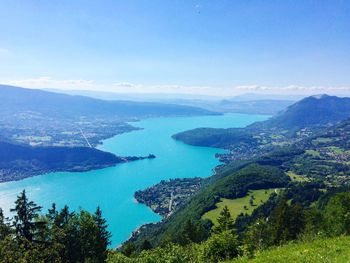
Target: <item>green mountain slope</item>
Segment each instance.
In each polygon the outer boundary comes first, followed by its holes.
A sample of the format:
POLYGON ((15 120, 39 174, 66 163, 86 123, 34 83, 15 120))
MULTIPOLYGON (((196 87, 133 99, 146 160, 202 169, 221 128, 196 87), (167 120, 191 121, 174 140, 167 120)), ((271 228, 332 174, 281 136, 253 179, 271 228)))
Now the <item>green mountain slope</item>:
POLYGON ((350 117, 350 98, 342 98, 334 96, 322 95, 314 96, 308 97, 290 106, 279 114, 264 122, 253 125, 252 127, 261 125, 265 127, 274 127, 286 129, 305 128, 305 127, 320 126, 329 124, 333 124, 346 119, 350 117))
MULTIPOLYGON (((156 245, 163 242, 169 238, 176 241, 176 235, 180 232, 187 220, 192 220, 197 223, 205 213, 215 208, 217 203, 223 198, 233 199, 245 196, 249 190, 266 189, 296 185, 296 189, 300 188, 299 183, 310 183, 310 189, 327 188, 331 189, 348 185, 349 181, 350 161, 350 146, 349 142, 350 134, 350 121, 345 121, 340 124, 326 129, 321 133, 316 136, 299 141, 290 147, 286 147, 249 161, 239 162, 233 162, 218 169, 215 175, 207 179, 207 182, 199 193, 192 198, 185 206, 181 207, 171 216, 165 220, 161 224, 151 225, 143 229, 133 240, 137 243, 141 242, 146 239, 150 240, 156 245), (296 174, 299 179, 292 183, 288 174, 296 174), (311 155, 310 151, 319 153, 311 155)), ((305 200, 298 197, 299 202, 307 204, 319 195, 318 190, 310 190, 305 200)), ((201 221, 205 227, 209 227, 205 221, 201 221)), ((253 216, 256 216, 253 211, 253 216)))
POLYGON ((256 145, 272 144, 275 146, 292 137, 300 136, 300 130, 305 129, 310 130, 329 126, 350 118, 350 98, 341 98, 333 96, 321 95, 323 96, 314 96, 306 98, 290 106, 285 110, 266 121, 255 123, 243 129, 219 129, 201 128, 183 132, 174 135, 173 138, 184 142, 188 144, 200 146, 211 146, 231 149, 240 147, 251 148, 258 146, 256 145))
MULTIPOLYGON (((226 176, 210 183, 184 206, 179 209, 172 215, 159 224, 150 225, 144 229, 139 234, 134 236, 131 240, 136 242, 136 244, 140 244, 146 239, 150 241, 154 244, 159 244, 168 240, 176 240, 185 225, 186 221, 191 220, 198 222, 204 213, 215 208, 216 203, 220 201, 220 198, 237 198, 245 196, 250 190, 284 187, 289 183, 290 179, 282 170, 271 166, 254 164, 249 164, 244 167, 237 168, 233 168, 230 173, 226 176)), ((203 222, 206 226, 210 228, 210 223, 203 222)))

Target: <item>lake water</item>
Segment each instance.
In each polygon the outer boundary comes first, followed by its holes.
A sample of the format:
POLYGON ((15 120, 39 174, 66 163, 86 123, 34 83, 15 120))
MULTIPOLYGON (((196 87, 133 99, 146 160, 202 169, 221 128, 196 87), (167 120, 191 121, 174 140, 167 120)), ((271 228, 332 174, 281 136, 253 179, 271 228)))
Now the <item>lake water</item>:
POLYGON ((91 171, 74 173, 68 172, 52 173, 25 179, 21 181, 4 183, 0 184, 0 205, 8 215, 9 209, 13 207, 16 196, 25 188, 29 198, 45 208, 45 213, 54 201, 59 208, 66 204, 73 210, 81 208, 94 212, 96 207, 100 206, 109 224, 109 229, 112 233, 112 246, 117 245, 129 237, 132 231, 142 224, 159 221, 161 218, 144 205, 136 203, 133 197, 134 192, 157 183, 162 180, 172 178, 199 177, 209 177, 212 173, 212 169, 219 164, 218 160, 214 157, 216 153, 225 152, 221 149, 202 147, 195 147, 173 140, 170 135, 183 131, 199 127, 213 127, 218 128, 243 127, 255 121, 264 120, 268 117, 260 115, 227 114, 220 116, 212 116, 169 118, 155 118, 143 120, 132 124, 143 129, 119 135, 106 140, 98 148, 122 156, 144 156, 151 153, 156 155, 156 159, 147 159, 118 165, 114 167, 91 171))

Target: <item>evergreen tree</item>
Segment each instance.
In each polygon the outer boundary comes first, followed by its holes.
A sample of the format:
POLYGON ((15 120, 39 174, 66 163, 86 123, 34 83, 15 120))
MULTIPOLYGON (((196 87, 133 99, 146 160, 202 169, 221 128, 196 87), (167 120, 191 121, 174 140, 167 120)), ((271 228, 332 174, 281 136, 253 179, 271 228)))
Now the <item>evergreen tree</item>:
POLYGON ((49 210, 48 208, 48 214, 46 215, 51 222, 55 222, 54 221, 56 218, 58 214, 57 210, 56 209, 56 205, 54 202, 49 210))
POLYGON ((249 256, 253 256, 255 251, 263 250, 269 246, 269 239, 270 237, 268 231, 268 225, 265 219, 258 219, 255 223, 250 226, 245 234, 244 239, 244 244, 248 253, 249 256))
POLYGON ((68 225, 69 221, 73 216, 74 218, 74 213, 70 213, 69 210, 69 208, 66 204, 61 210, 55 217, 55 225, 60 227, 63 228, 67 225, 68 225))
POLYGON ((125 256, 129 257, 136 253, 136 248, 134 243, 132 242, 126 242, 128 243, 124 243, 121 251, 125 256))
POLYGON ((297 239, 304 229, 305 225, 305 214, 302 207, 299 203, 297 203, 291 207, 289 215, 289 237, 287 237, 291 240, 297 239))
POLYGON ((80 262, 84 262, 89 259, 89 260, 94 259, 95 261, 97 256, 96 249, 96 236, 98 231, 96 226, 95 221, 92 215, 86 211, 81 211, 80 214, 78 223, 79 225, 79 239, 78 239, 80 243, 80 262))
POLYGON ((3 211, 0 207, 0 240, 2 240, 6 238, 6 237, 10 235, 11 231, 11 229, 9 225, 6 221, 7 221, 7 218, 4 217, 3 211))
POLYGON ((192 242, 196 239, 196 237, 197 231, 196 226, 191 220, 187 220, 184 227, 184 232, 186 237, 192 242))
POLYGON ((203 259, 205 260, 200 262, 212 263, 216 263, 225 261, 233 258, 238 256, 241 252, 239 247, 239 243, 236 234, 231 231, 224 231, 214 235, 210 237, 207 241, 203 243, 203 259))
POLYGON ((279 245, 284 242, 288 240, 289 236, 289 220, 290 212, 289 207, 287 203, 287 199, 286 198, 282 198, 278 203, 276 207, 273 211, 269 221, 270 231, 271 240, 273 245, 279 245))
POLYGON ((152 246, 150 242, 146 239, 146 240, 143 241, 140 248, 141 251, 145 250, 149 250, 152 249, 152 246))
POLYGON ((336 236, 344 234, 349 236, 350 232, 350 192, 342 192, 344 193, 339 193, 331 197, 325 208, 324 214, 325 222, 325 232, 330 236, 336 236))
POLYGON ((219 232, 223 232, 228 230, 232 230, 233 228, 234 222, 229 211, 228 207, 226 205, 221 212, 219 217, 217 220, 219 224, 216 228, 216 231, 219 232))
POLYGON ((186 245, 193 242, 198 243, 208 238, 209 234, 209 230, 206 228, 210 228, 211 225, 206 225, 201 222, 201 221, 194 223, 190 220, 187 220, 184 225, 182 229, 176 237, 172 239, 175 243, 178 243, 182 245, 186 245))
POLYGON ((107 256, 107 248, 110 243, 111 233, 106 229, 108 228, 107 221, 102 216, 102 212, 100 208, 101 207, 97 207, 94 217, 97 228, 96 239, 96 251, 98 262, 103 262, 106 260, 107 256))
POLYGON ((63 231, 63 243, 65 248, 63 252, 65 261, 63 262, 69 262, 74 263, 79 261, 81 257, 81 246, 82 246, 81 242, 86 242, 79 237, 81 232, 80 227, 80 220, 78 215, 74 213, 70 213, 66 205, 59 214, 59 219, 62 231, 63 231))
POLYGON ((15 202, 15 208, 11 209, 10 211, 15 213, 13 224, 15 228, 18 237, 24 238, 30 242, 34 241, 36 231, 46 222, 38 221, 35 220, 38 218, 41 207, 37 205, 32 201, 28 201, 25 190, 23 190, 15 202))
POLYGON ((313 207, 304 212, 305 214, 305 224, 302 235, 302 239, 305 241, 310 241, 314 239, 318 234, 322 232, 323 215, 322 214, 316 207, 313 207))

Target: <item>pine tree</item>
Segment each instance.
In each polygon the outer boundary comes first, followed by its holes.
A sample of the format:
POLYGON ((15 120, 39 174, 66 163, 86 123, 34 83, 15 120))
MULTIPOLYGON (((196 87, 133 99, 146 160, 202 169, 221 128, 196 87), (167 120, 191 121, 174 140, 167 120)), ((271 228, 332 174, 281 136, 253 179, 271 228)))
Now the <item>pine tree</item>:
POLYGON ((249 230, 245 233, 244 238, 244 244, 246 248, 247 252, 249 256, 253 256, 255 251, 263 250, 269 246, 269 238, 268 225, 265 219, 260 218, 255 221, 247 230, 249 230))
POLYGON ((184 226, 182 234, 181 243, 185 245, 186 244, 193 242, 195 242, 197 238, 197 228, 195 224, 190 220, 187 220, 184 226))
POLYGON ((98 259, 99 262, 105 262, 105 261, 107 257, 107 248, 110 243, 111 233, 106 229, 108 228, 107 221, 102 216, 102 212, 100 208, 101 207, 97 207, 94 217, 97 226, 96 243, 96 252, 98 259))
POLYGON ((132 242, 128 242, 124 244, 123 245, 121 252, 123 254, 128 257, 133 256, 131 255, 135 254, 136 250, 135 244, 132 242))
POLYGON ((289 219, 289 239, 297 239, 297 237, 301 234, 304 229, 305 225, 305 214, 302 207, 299 203, 296 204, 291 207, 291 209, 289 219))
POLYGON ((152 249, 152 246, 150 242, 146 239, 146 241, 145 239, 141 245, 140 249, 141 251, 145 250, 149 250, 152 249))
POLYGON ((54 202, 49 210, 48 208, 48 214, 46 215, 51 222, 55 222, 54 221, 56 218, 58 214, 57 210, 56 209, 56 205, 54 202))
POLYGON ((93 261, 97 261, 96 244, 96 237, 98 230, 95 221, 94 217, 88 212, 84 210, 83 210, 79 212, 78 225, 78 231, 79 229, 78 236, 80 256, 79 262, 90 262, 87 260, 93 261))
POLYGON ((6 238, 6 237, 10 235, 11 231, 11 229, 7 222, 6 223, 7 219, 4 216, 3 211, 0 207, 0 240, 2 240, 6 238))
POLYGON ((283 197, 278 203, 276 207, 273 211, 270 220, 270 231, 271 241, 273 245, 279 245, 283 243, 288 240, 290 235, 289 230, 289 226, 290 208, 285 197, 283 197))
POLYGON ((69 211, 69 208, 66 204, 56 216, 55 219, 55 225, 60 227, 63 228, 68 224, 70 220, 74 215, 74 213, 70 213, 69 211))
POLYGON ((228 230, 232 230, 233 228, 234 222, 229 211, 228 207, 226 205, 220 213, 220 217, 217 220, 219 224, 216 229, 217 232, 223 232, 228 230))
POLYGON ((16 207, 10 210, 10 211, 15 213, 13 224, 15 228, 17 236, 21 238, 24 238, 30 242, 34 240, 36 231, 41 228, 41 226, 46 223, 41 221, 35 221, 38 217, 41 210, 41 207, 37 205, 32 201, 28 201, 25 190, 23 190, 15 202, 16 207))

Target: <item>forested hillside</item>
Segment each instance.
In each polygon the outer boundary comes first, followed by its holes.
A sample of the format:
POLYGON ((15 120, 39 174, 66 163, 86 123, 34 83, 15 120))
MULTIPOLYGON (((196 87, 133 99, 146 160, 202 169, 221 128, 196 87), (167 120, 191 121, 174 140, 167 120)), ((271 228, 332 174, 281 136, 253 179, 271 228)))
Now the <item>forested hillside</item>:
POLYGON ((295 139, 303 138, 321 127, 325 127, 330 126, 350 118, 350 98, 341 98, 333 96, 322 95, 320 96, 312 96, 304 99, 290 106, 285 110, 266 121, 254 123, 243 129, 196 129, 180 133, 173 136, 176 139, 192 145, 203 146, 210 146, 230 149, 235 147, 256 146, 271 146, 271 144, 278 145, 284 143, 289 143, 295 139))
POLYGON ((83 171, 111 166, 126 161, 124 158, 118 157, 110 153, 101 151, 94 148, 84 147, 35 147, 22 145, 18 145, 0 141, 0 182, 19 180, 27 177, 50 172, 63 171, 83 171))
POLYGON ((233 161, 244 160, 250 160, 253 158, 259 158, 269 152, 280 151, 287 147, 291 147, 296 143, 315 136, 324 132, 324 130, 345 120, 350 118, 350 99, 331 96, 323 95, 321 96, 314 96, 306 98, 290 106, 284 111, 266 121, 258 122, 252 124, 244 128, 215 129, 207 128, 200 128, 183 132, 173 135, 174 139, 182 141, 188 144, 199 146, 217 147, 229 150, 229 152, 216 156, 223 162, 228 163, 233 161))
POLYGON ((280 113, 270 119, 264 122, 251 125, 252 126, 275 127, 285 129, 298 129, 316 126, 322 126, 336 123, 350 117, 350 98, 342 98, 334 96, 322 95, 317 95, 315 96, 308 97, 297 102, 290 106, 280 113))
MULTIPOLYGON (((312 136, 299 141, 291 145, 249 161, 233 162, 218 169, 215 175, 205 181, 201 190, 183 206, 160 223, 145 226, 128 241, 123 246, 122 253, 134 260, 130 262, 142 262, 148 257, 162 257, 166 258, 174 254, 182 258, 190 259, 194 262, 216 262, 241 255, 248 257, 253 257, 261 251, 296 240, 311 240, 349 234, 347 228, 348 222, 343 218, 350 209, 349 203, 350 197, 348 191, 350 161, 350 121, 344 121, 312 136), (254 210, 249 213, 244 211, 236 217, 232 217, 229 208, 224 207, 214 224, 211 220, 204 219, 203 215, 212 210, 223 200, 233 201, 247 195, 249 191, 260 189, 267 191, 271 188, 275 190, 266 201, 255 200, 254 195, 245 205, 247 210, 254 210), (170 242, 178 245, 143 252, 137 257, 135 256, 146 248, 163 246, 170 242)), ((116 254, 111 262, 129 262, 123 255, 116 254)))
POLYGON ((260 211, 258 218, 256 213, 248 218, 253 219, 249 226, 245 227, 243 232, 237 232, 237 223, 233 221, 229 212, 224 209, 218 219, 219 225, 213 229, 210 237, 204 241, 199 242, 193 237, 198 237, 198 229, 195 224, 185 223, 186 230, 184 234, 187 244, 176 244, 167 242, 160 246, 155 248, 146 240, 138 250, 130 244, 123 249, 122 253, 118 252, 110 253, 108 262, 113 263, 146 262, 184 262, 214 263, 237 258, 234 262, 277 262, 328 262, 345 262, 350 253, 348 246, 349 240, 349 222, 344 218, 350 209, 350 199, 349 188, 318 195, 313 205, 300 202, 307 199, 312 190, 309 186, 304 185, 301 191, 295 192, 292 199, 287 192, 272 196, 260 211))

